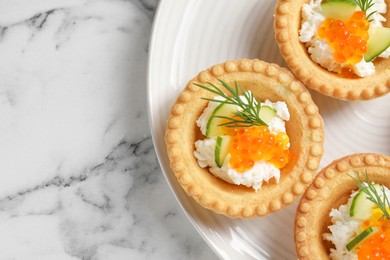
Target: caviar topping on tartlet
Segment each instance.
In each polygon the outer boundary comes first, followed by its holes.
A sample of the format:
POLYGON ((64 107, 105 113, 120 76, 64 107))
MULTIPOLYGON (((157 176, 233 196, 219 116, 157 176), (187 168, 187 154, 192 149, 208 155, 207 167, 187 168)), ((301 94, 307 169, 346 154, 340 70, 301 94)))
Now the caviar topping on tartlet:
POLYGON ((205 98, 209 103, 197 121, 202 133, 207 138, 195 141, 196 150, 194 154, 201 167, 209 167, 210 172, 216 176, 232 184, 243 185, 258 190, 264 181, 268 182, 272 178, 279 182, 281 169, 287 165, 292 158, 292 154, 289 149, 290 145, 288 136, 285 127, 285 121, 289 121, 290 115, 286 103, 281 101, 273 102, 267 100, 260 102, 255 98, 250 90, 246 91, 236 82, 233 88, 223 81, 219 80, 219 87, 209 82, 204 85, 194 84, 216 95, 215 99, 205 98), (221 89, 225 89, 228 93, 224 93, 221 89))
POLYGON ((331 259, 390 259, 390 191, 386 186, 370 182, 366 174, 365 180, 356 179, 358 190, 353 191, 347 203, 342 205, 337 209, 332 209, 329 215, 332 223, 329 227, 330 233, 323 234, 323 238, 333 243, 335 247, 331 249, 330 255, 331 259))
POLYGON ((299 259, 388 259, 390 238, 389 206, 390 168, 390 157, 381 154, 368 153, 349 155, 334 161, 319 172, 302 197, 297 209, 294 235, 296 252, 299 259), (372 258, 377 255, 385 258, 372 258))
POLYGON ((229 61, 214 66, 201 72, 189 82, 179 95, 170 112, 165 138, 171 168, 179 183, 187 194, 204 207, 217 213, 236 218, 251 218, 265 215, 278 210, 291 203, 301 194, 314 177, 323 153, 323 121, 307 89, 286 69, 258 60, 229 61), (219 170, 228 164, 241 178, 248 171, 264 167, 280 171, 280 179, 262 176, 262 180, 253 182, 248 185, 237 185, 212 174, 212 168, 219 170), (230 99, 235 99, 242 104, 228 104, 230 99), (253 145, 254 139, 267 145, 253 145), (211 148, 206 150, 207 142, 212 142, 211 148), (269 144, 275 150, 271 152, 267 149, 269 144), (256 155, 246 155, 245 148, 249 154, 256 151, 256 155), (207 160, 198 159, 207 154, 207 160), (289 158, 290 153, 294 154, 293 158, 289 158), (207 151, 203 153, 201 146, 207 151), (250 108, 251 112, 245 110, 250 108))
POLYGON ((295 76, 308 87, 328 96, 343 100, 367 100, 387 94, 390 90, 390 73, 388 69, 390 65, 390 48, 390 12, 386 10, 390 0, 280 0, 276 3, 274 26, 276 39, 282 56, 295 76))
POLYGON ((387 58, 390 56, 390 28, 383 27, 382 22, 386 20, 381 14, 386 13, 386 3, 382 0, 315 0, 311 0, 309 4, 304 4, 302 8, 302 24, 299 33, 300 33, 299 40, 305 44, 312 60, 328 70, 337 73, 343 77, 352 78, 357 76, 362 77, 370 76, 375 73, 375 67, 373 61, 376 57, 387 58))

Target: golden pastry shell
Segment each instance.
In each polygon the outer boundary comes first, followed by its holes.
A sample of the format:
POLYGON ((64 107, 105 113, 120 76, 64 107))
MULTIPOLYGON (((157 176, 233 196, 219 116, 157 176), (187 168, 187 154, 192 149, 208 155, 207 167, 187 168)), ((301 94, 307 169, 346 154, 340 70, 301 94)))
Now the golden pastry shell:
MULTIPOLYGON (((275 10, 274 28, 276 40, 278 44, 281 54, 293 74, 308 87, 328 96, 343 100, 366 100, 375 98, 384 95, 390 91, 390 58, 385 59, 377 58, 374 62, 376 71, 373 75, 362 78, 349 79, 340 77, 335 73, 328 71, 312 61, 304 44, 300 42, 298 38, 301 25, 301 8, 304 3, 309 3, 309 0, 278 0, 275 10)), ((385 27, 390 27, 390 0, 385 0, 388 7, 388 12, 383 16, 388 20, 384 24, 385 27)))
POLYGON ((313 179, 323 153, 323 143, 324 139, 323 122, 317 107, 313 102, 309 93, 302 83, 295 79, 287 69, 258 60, 244 60, 230 61, 213 66, 201 72, 187 84, 178 97, 171 109, 167 123, 165 139, 171 168, 178 181, 187 194, 202 206, 215 212, 234 218, 251 218, 264 215, 276 211, 293 202, 297 197, 303 193, 306 187, 313 179), (195 149, 194 144, 196 140, 204 138, 196 124, 196 121, 207 105, 207 101, 200 99, 204 97, 212 98, 216 95, 197 87, 194 83, 204 84, 210 82, 219 85, 218 78, 232 85, 237 82, 245 89, 250 89, 256 97, 262 100, 267 98, 273 101, 286 101, 291 115, 290 121, 286 123, 287 133, 290 137, 291 149, 296 156, 296 160, 282 169, 280 182, 276 184, 274 180, 264 185, 257 192, 251 188, 240 185, 230 184, 212 175, 207 168, 200 168, 193 153, 195 149))
POLYGON ((348 202, 351 192, 358 189, 355 182, 349 175, 355 176, 359 174, 360 178, 364 179, 366 173, 369 180, 378 183, 385 185, 390 188, 390 157, 384 155, 371 153, 353 154, 334 161, 318 173, 316 177, 303 195, 297 209, 295 220, 295 230, 294 235, 296 252, 299 259, 329 259, 330 250, 333 246, 332 243, 323 240, 322 234, 330 232, 327 226, 331 225, 329 214, 332 208, 336 208, 348 202))

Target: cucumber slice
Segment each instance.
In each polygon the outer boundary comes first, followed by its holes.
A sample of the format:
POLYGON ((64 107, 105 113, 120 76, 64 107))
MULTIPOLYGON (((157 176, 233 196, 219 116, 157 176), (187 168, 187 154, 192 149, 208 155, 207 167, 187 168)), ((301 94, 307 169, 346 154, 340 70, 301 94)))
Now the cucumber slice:
POLYGON ((357 245, 363 241, 365 239, 379 230, 377 227, 369 227, 363 231, 356 237, 349 242, 346 246, 347 250, 350 251, 357 245))
MULTIPOLYGON (((218 106, 217 106, 211 115, 207 123, 206 132, 206 137, 212 137, 224 135, 226 134, 226 127, 220 125, 226 122, 226 119, 219 117, 234 117, 235 113, 237 110, 237 106, 225 103, 222 103, 218 106)), ((269 123, 276 114, 276 110, 275 110, 268 106, 262 106, 259 113, 259 118, 268 126, 269 123)))
MULTIPOLYGON (((353 218, 359 220, 365 220, 371 217, 371 210, 376 204, 371 201, 367 199, 367 195, 365 194, 363 190, 360 190, 353 199, 351 205, 349 212, 349 215, 353 218)), ((381 190, 380 185, 376 184, 374 184, 375 189, 377 190, 378 194, 382 194, 381 190)))
POLYGON ((218 136, 216 141, 215 154, 215 161, 218 167, 222 167, 224 161, 228 153, 231 141, 231 137, 226 135, 222 135, 224 136, 218 136))
POLYGON ((324 15, 325 17, 340 20, 345 21, 351 17, 355 11, 361 10, 360 9, 353 1, 349 0, 329 0, 321 3, 321 7, 324 15))
POLYGON ((223 103, 220 104, 220 105, 215 108, 209 119, 207 123, 206 132, 206 136, 209 137, 213 137, 223 135, 226 133, 226 127, 220 126, 221 124, 225 123, 226 119, 220 118, 215 116, 233 117, 235 112, 237 111, 237 107, 234 105, 223 103))
POLYGON ((267 124, 267 126, 268 126, 273 117, 276 115, 276 110, 275 110, 268 106, 262 106, 259 113, 259 117, 263 122, 267 124))
POLYGON ((374 27, 370 26, 370 28, 368 32, 369 34, 369 38, 367 44, 367 51, 364 56, 364 60, 367 62, 371 61, 379 55, 384 51, 390 46, 390 28, 375 26, 374 27))

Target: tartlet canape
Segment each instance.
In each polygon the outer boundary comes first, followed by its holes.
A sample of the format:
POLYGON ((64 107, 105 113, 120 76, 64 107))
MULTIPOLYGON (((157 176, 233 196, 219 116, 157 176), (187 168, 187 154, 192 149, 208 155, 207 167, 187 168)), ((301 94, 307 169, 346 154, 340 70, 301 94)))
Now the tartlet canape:
MULTIPOLYGON (((276 5, 274 25, 276 38, 281 54, 294 75, 308 87, 328 96, 343 100, 365 100, 374 98, 384 95, 390 91, 390 58, 381 58, 376 56, 381 53, 367 54, 373 53, 370 41, 375 38, 368 27, 375 28, 370 22, 374 16, 369 14, 371 9, 364 12, 356 5, 356 14, 354 18, 348 16, 344 17, 343 6, 352 6, 357 2, 376 3, 370 0, 359 1, 355 0, 327 0, 331 5, 332 10, 325 15, 338 17, 330 18, 321 14, 313 13, 323 11, 321 1, 299 0, 278 0, 276 5), (300 32, 313 30, 313 36, 322 38, 315 43, 310 43, 310 39, 306 39, 300 32), (362 39, 357 36, 360 32, 356 33, 351 31, 356 29, 356 25, 362 23, 364 28, 362 39), (353 74, 343 69, 356 70, 358 66, 361 70, 361 77, 353 74), (313 14, 313 20, 303 27, 303 23, 306 17, 313 14), (331 62, 325 61, 329 55, 340 62, 331 62), (347 64, 347 67, 335 67, 334 64, 347 64), (348 49, 346 43, 354 42, 354 46, 348 49), (352 23, 350 19, 356 19, 357 23, 352 23), (355 57, 361 51, 359 58, 355 57), (321 67, 326 63, 327 68, 321 67), (318 54, 318 50, 325 50, 318 54), (375 73, 371 72, 375 66, 375 73), (318 30, 322 25, 322 31, 318 30), (336 2, 336 7, 332 6, 336 2), (338 7, 340 2, 342 7, 338 7), (353 24, 348 27, 348 23, 353 24), (371 58, 375 58, 372 63, 371 58), (336 34, 338 38, 334 39, 336 34)), ((388 20, 382 22, 379 17, 375 23, 385 26, 390 27, 390 0, 385 0, 387 7, 387 12, 380 14, 388 20)), ((385 32, 376 33, 382 36, 386 34, 390 45, 390 28, 385 32)))
POLYGON ((276 211, 293 202, 298 196, 304 192, 305 188, 313 179, 323 153, 323 121, 316 106, 313 102, 309 93, 302 83, 295 79, 289 71, 275 64, 271 64, 258 60, 244 60, 230 61, 216 65, 199 73, 196 77, 189 81, 178 97, 172 108, 168 119, 165 140, 172 170, 180 184, 187 194, 204 207, 217 213, 236 218, 251 218, 264 215, 276 211), (214 99, 216 95, 199 86, 213 84, 228 95, 232 94, 221 86, 221 81, 230 86, 238 85, 245 92, 249 90, 259 102, 264 102, 267 98, 270 102, 285 101, 291 116, 285 125, 286 132, 289 137, 289 150, 294 155, 280 171, 280 179, 278 183, 274 178, 256 188, 233 184, 215 176, 209 171, 209 167, 201 167, 195 154, 197 150, 195 143, 206 138, 197 124, 198 120, 209 103, 208 99, 214 99))
MULTIPOLYGON (((366 187, 368 182, 373 187, 381 185, 390 188, 390 157, 378 154, 367 153, 365 154, 353 154, 336 160, 319 172, 313 182, 304 193, 298 206, 295 221, 295 249, 299 259, 329 259, 332 253, 333 259, 357 259, 360 250, 365 247, 364 242, 367 237, 357 236, 361 234, 369 235, 382 224, 378 224, 380 215, 377 219, 373 212, 378 213, 375 205, 369 202, 366 195, 360 187, 366 187), (338 242, 336 247, 331 241, 338 242), (376 221, 373 226, 371 221, 376 221)), ((381 187, 377 192, 383 200, 381 187)), ((390 226, 387 226, 388 232, 390 236, 390 226)), ((365 255, 372 252, 364 252, 365 255)), ((388 207, 388 201, 385 206, 388 207)))

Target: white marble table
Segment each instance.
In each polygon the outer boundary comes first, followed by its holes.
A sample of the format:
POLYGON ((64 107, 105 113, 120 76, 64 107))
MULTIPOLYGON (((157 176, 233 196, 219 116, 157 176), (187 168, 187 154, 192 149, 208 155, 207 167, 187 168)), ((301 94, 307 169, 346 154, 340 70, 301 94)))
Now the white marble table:
POLYGON ((103 259, 215 259, 216 257, 187 220, 166 183, 157 161, 149 131, 146 108, 146 64, 150 31, 157 0, 12 0, 0 0, 0 230, 0 259, 57 259, 103 259))

